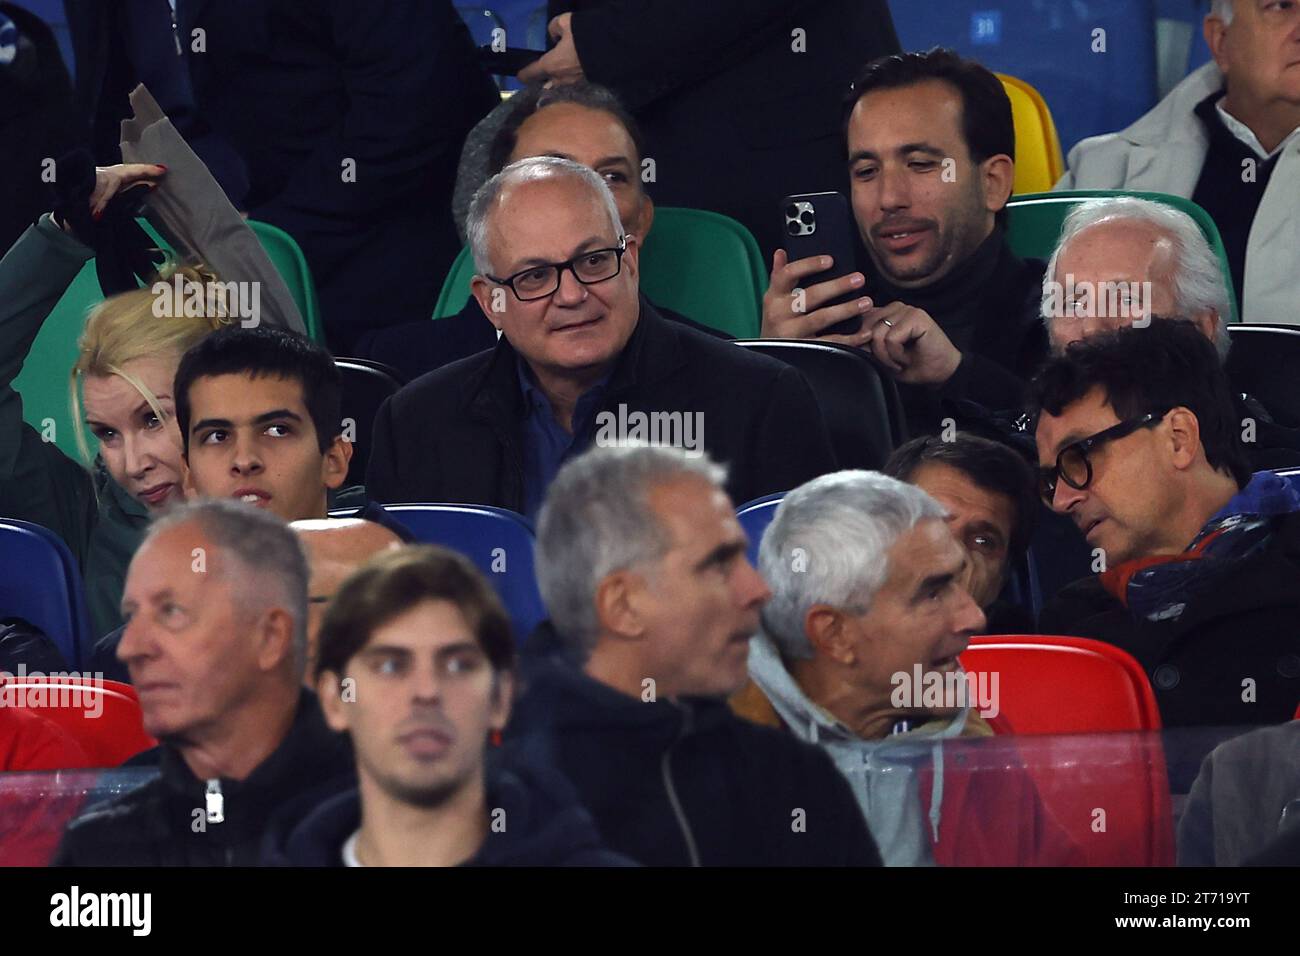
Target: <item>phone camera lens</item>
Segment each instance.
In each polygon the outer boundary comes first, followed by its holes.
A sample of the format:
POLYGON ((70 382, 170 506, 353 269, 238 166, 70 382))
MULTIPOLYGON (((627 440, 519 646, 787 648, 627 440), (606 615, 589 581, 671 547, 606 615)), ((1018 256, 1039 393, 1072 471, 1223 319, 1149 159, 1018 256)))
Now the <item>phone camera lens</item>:
POLYGON ((800 214, 799 219, 802 222, 806 225, 812 225, 815 220, 811 211, 806 211, 800 214))
POLYGON ((802 228, 800 222, 796 219, 792 219, 787 222, 787 231, 789 235, 797 236, 802 234, 802 228))
POLYGON ((796 219, 799 215, 799 210, 797 206, 793 204, 789 204, 786 208, 785 212, 787 219, 796 219))

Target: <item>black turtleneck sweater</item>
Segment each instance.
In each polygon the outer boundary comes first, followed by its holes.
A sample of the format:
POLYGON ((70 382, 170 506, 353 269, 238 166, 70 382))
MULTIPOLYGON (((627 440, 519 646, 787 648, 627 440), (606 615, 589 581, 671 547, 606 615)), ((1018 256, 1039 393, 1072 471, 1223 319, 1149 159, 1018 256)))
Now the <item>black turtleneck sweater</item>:
POLYGON ((912 435, 938 433, 946 416, 961 417, 959 402, 972 402, 992 411, 1019 409, 1025 400, 1026 383, 1047 354, 1047 336, 1039 311, 1045 263, 1038 259, 1021 260, 1011 250, 1000 227, 996 227, 987 239, 967 258, 941 279, 923 288, 901 289, 877 274, 869 287, 881 303, 900 301, 929 313, 963 355, 962 362, 952 377, 941 387, 898 385, 912 435))
POLYGON ((1194 111, 1205 127, 1208 139, 1207 153, 1198 182, 1191 198, 1207 212, 1217 225, 1226 252, 1239 313, 1241 308, 1246 255, 1252 224, 1281 152, 1266 160, 1260 160, 1254 150, 1235 136, 1225 125, 1216 105, 1226 93, 1220 90, 1200 102, 1194 111), (1245 175, 1247 159, 1253 164, 1254 175, 1248 179, 1245 175))

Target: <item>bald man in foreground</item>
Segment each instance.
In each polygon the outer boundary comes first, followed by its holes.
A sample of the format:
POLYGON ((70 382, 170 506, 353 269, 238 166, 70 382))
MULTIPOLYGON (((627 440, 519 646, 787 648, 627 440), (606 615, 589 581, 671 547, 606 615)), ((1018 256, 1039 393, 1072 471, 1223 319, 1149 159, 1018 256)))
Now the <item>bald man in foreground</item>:
POLYGON ((307 556, 310 571, 307 634, 307 663, 305 684, 311 685, 310 675, 314 673, 319 627, 326 609, 344 579, 373 555, 402 547, 403 541, 395 532, 380 524, 359 518, 306 519, 293 522, 289 526, 296 534, 307 556))

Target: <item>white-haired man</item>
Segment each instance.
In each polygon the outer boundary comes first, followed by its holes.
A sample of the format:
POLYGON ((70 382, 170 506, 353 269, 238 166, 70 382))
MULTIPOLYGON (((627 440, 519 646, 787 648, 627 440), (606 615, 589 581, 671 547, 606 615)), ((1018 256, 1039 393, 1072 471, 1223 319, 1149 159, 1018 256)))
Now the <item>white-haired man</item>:
POLYGON ((1111 197, 1086 201, 1075 206, 1066 218, 1043 281, 1042 314, 1054 352, 1094 333, 1157 319, 1176 317, 1191 321, 1214 343, 1222 361, 1231 345, 1224 325, 1231 313, 1230 293, 1217 257, 1196 222, 1187 213, 1163 203, 1135 197, 1111 197))
POLYGON ((879 857, 847 784, 818 748, 736 718, 724 702, 746 679, 747 646, 770 592, 746 557, 747 541, 723 486, 724 470, 706 458, 690 458, 681 450, 658 447, 596 448, 565 465, 552 485, 538 525, 538 583, 553 620, 526 644, 523 698, 517 703, 506 733, 507 744, 523 756, 554 764, 572 781, 610 848, 646 865, 693 866, 815 865, 878 865, 879 857))
POLYGON ((1067 171, 1058 189, 1120 189, 1169 193, 1193 199, 1211 214, 1223 238, 1242 317, 1246 322, 1300 324, 1295 302, 1299 289, 1293 251, 1300 245, 1300 210, 1293 198, 1300 193, 1300 5, 1290 0, 1214 0, 1203 30, 1214 60, 1191 74, 1151 111, 1121 132, 1085 139, 1070 152, 1067 171))
POLYGON ((996 684, 969 680, 957 658, 986 619, 962 581, 968 557, 947 526, 945 510, 921 489, 873 472, 846 471, 817 478, 785 496, 762 540, 759 563, 774 593, 762 614, 763 632, 751 642, 748 667, 753 682, 732 700, 735 711, 755 722, 785 728, 796 737, 824 747, 851 784, 887 865, 921 865, 952 862, 1009 865, 1076 862, 1075 849, 1040 805, 1032 784, 1020 772, 968 773, 944 760, 943 740, 993 733, 983 716, 996 717, 999 706, 996 684))
POLYGON ((559 466, 597 440, 641 438, 707 452, 730 466, 730 493, 739 501, 783 490, 835 467, 824 421, 807 382, 792 368, 662 317, 638 295, 638 237, 625 234, 614 198, 601 176, 589 167, 557 157, 536 157, 510 164, 481 187, 471 205, 467 228, 478 271, 471 288, 483 311, 503 335, 495 348, 418 378, 383 405, 378 414, 366 485, 378 501, 457 501, 505 507, 534 517, 559 466))
MULTIPOLYGON (((1170 318, 1189 320, 1214 344, 1221 362, 1227 361, 1231 343, 1225 324, 1231 308, 1230 293, 1218 259, 1197 223, 1184 212, 1160 202, 1134 197, 1110 197, 1081 202, 1067 217, 1044 278, 1042 312, 1054 354, 1059 354, 1070 344, 1108 330, 1170 318)), ((1234 395, 1243 432, 1252 438, 1244 444, 1255 471, 1300 465, 1300 431, 1279 424, 1258 399, 1235 390, 1234 395)))

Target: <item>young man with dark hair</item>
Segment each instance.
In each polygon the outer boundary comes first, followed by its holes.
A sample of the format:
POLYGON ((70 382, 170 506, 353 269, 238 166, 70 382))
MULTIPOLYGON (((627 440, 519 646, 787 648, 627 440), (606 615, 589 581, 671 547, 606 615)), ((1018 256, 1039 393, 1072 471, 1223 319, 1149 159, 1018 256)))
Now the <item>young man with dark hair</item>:
POLYGON ((176 413, 193 488, 203 497, 234 497, 276 513, 286 521, 326 517, 328 492, 342 486, 353 450, 342 434, 340 376, 329 352, 299 335, 267 327, 248 329, 230 327, 205 338, 183 356, 175 378, 176 413))
POLYGON ((1074 634, 1108 640, 1135 655, 1151 677, 1166 725, 1267 723, 1290 719, 1300 698, 1300 641, 1294 634, 1300 603, 1300 497, 1285 479, 1267 471, 1251 476, 1242 451, 1240 426, 1214 346, 1190 323, 1166 320, 1094 336, 1052 359, 1034 382, 1041 496, 1054 511, 1070 517, 1091 545, 1098 575, 1069 585, 1041 612, 1040 629, 1046 633, 1074 634))
POLYGON ((898 379, 913 433, 937 433, 952 404, 964 398, 996 411, 1020 406, 1026 380, 1046 352, 1046 337, 1035 313, 1044 264, 1036 260, 1022 261, 1009 249, 1001 223, 1014 180, 1015 137, 1010 102, 997 77, 979 64, 942 49, 884 57, 867 65, 852 86, 846 103, 844 131, 853 213, 872 268, 821 282, 816 277, 832 265, 825 256, 789 262, 783 250, 774 255, 770 286, 764 298, 763 335, 771 337, 815 337, 837 322, 860 316, 863 327, 854 334, 826 336, 826 340, 867 349, 898 379), (824 305, 841 294, 858 296, 838 306, 824 305))
POLYGON ((1011 565, 1024 556, 1038 519, 1039 503, 1033 471, 1020 455, 1005 445, 977 436, 959 433, 949 442, 935 436, 922 436, 901 445, 881 470, 889 476, 923 489, 946 510, 948 526, 968 556, 963 582, 988 619, 988 633, 1013 633, 1031 631, 1033 618, 1020 609, 998 601, 1011 565))
POLYGON ((422 545, 384 554, 366 563, 342 585, 320 627, 316 679, 328 724, 349 736, 357 759, 358 787, 329 797, 312 810, 300 805, 284 812, 284 827, 268 840, 267 863, 316 866, 623 865, 630 862, 603 849, 589 815, 574 802, 566 783, 538 771, 508 771, 485 760, 488 739, 499 737, 510 712, 514 683, 514 643, 509 620, 493 590, 465 558, 440 548, 422 545))
MULTIPOLYGON (((405 540, 410 533, 356 487, 335 495, 345 481, 353 449, 343 433, 340 375, 329 352, 309 339, 281 329, 263 326, 254 328, 227 327, 212 334, 184 353, 177 371, 174 390, 177 421, 186 455, 188 497, 237 499, 266 510, 286 521, 328 518, 328 508, 361 505, 357 517, 383 525, 405 540)), ((123 631, 117 629, 96 643, 90 665, 112 679, 129 680, 115 653, 123 631)))

